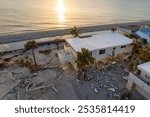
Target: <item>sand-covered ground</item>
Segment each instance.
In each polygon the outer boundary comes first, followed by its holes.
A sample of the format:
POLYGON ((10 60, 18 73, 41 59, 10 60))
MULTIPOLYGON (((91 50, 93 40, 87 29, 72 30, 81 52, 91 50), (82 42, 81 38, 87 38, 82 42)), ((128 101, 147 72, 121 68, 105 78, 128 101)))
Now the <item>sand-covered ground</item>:
MULTIPOLYGON (((70 64, 61 65, 60 61, 57 54, 58 50, 57 51, 56 46, 53 42, 48 44, 41 45, 33 51, 35 51, 36 60, 38 65, 38 69, 34 69, 29 65, 33 63, 33 58, 31 50, 18 50, 13 52, 5 53, 0 57, 0 99, 7 100, 50 100, 110 100, 114 100, 119 99, 125 89, 126 85, 126 80, 122 78, 130 73, 122 63, 116 63, 108 65, 98 69, 92 68, 87 69, 86 74, 91 79, 90 81, 80 80, 77 77, 77 73, 74 69, 72 65, 70 64), (46 50, 50 50, 49 53, 45 54, 42 52, 46 50), (26 60, 25 65, 21 65, 25 62, 26 60)), ((55 36, 60 35, 69 34, 70 29, 65 29, 67 30, 37 32, 33 33, 24 34, 10 35, 0 36, 0 43, 14 42, 18 41, 22 41, 44 37, 51 36, 55 36)), ((150 23, 149 21, 120 24, 103 25, 99 26, 86 27, 80 28, 82 34, 85 32, 89 32, 105 30, 109 30, 113 27, 132 25, 149 25, 150 23)), ((135 91, 134 91, 129 99, 146 99, 141 95, 135 91)), ((60 44, 60 49, 63 49, 64 42, 60 44)))
MULTIPOLYGON (((1 89, 0 94, 1 99, 6 100, 46 100, 84 100, 111 100, 118 99, 126 85, 126 81, 122 77, 128 75, 128 71, 123 68, 122 64, 118 63, 113 64, 103 69, 96 70, 95 68, 91 68, 86 71, 87 76, 91 78, 91 81, 77 80, 77 73, 74 69, 71 64, 67 64, 62 66, 57 55, 57 49, 51 49, 51 52, 46 55, 39 52, 42 50, 46 50, 57 46, 51 45, 46 44, 39 47, 35 49, 35 53, 36 59, 38 64, 41 65, 41 69, 34 72, 28 68, 23 67, 16 63, 17 60, 26 59, 32 59, 32 50, 24 51, 17 51, 13 53, 8 53, 3 55, 0 59, 0 64, 5 62, 4 66, 0 66, 0 85, 1 89), (6 78, 8 80, 3 80, 6 78)), ((133 91, 133 96, 129 99, 145 99, 138 93, 133 91)))

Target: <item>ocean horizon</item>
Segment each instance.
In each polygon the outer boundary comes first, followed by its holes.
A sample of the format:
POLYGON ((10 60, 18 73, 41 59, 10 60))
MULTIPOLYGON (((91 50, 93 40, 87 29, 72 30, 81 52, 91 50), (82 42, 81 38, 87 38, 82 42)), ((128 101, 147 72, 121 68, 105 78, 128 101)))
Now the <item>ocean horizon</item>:
POLYGON ((0 0, 0 35, 7 34, 25 33, 43 30, 47 30, 64 29, 69 28, 75 25, 78 26, 91 26, 96 25, 113 24, 118 23, 133 22, 146 20, 150 20, 150 12, 149 8, 150 4, 150 0, 35 0, 0 0))

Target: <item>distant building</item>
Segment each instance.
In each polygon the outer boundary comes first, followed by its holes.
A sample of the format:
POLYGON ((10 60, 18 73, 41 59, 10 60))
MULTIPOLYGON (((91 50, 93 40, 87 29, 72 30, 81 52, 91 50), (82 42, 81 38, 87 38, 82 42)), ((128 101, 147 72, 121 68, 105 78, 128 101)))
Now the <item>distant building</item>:
POLYGON ((118 27, 118 31, 123 34, 134 34, 135 31, 139 29, 139 26, 134 25, 131 25, 127 26, 122 26, 118 27))
POLYGON ((150 28, 143 28, 139 29, 136 33, 139 37, 140 35, 140 38, 145 39, 149 45, 150 43, 150 28))
POLYGON ((132 32, 133 31, 125 27, 119 27, 118 30, 120 33, 125 34, 131 34, 132 32))
POLYGON ((100 60, 108 57, 117 56, 119 54, 123 54, 131 52, 132 48, 131 44, 132 42, 132 40, 116 32, 109 32, 111 31, 100 34, 94 35, 93 35, 90 37, 82 38, 78 38, 68 39, 65 41, 68 43, 64 46, 64 50, 60 52, 59 53, 59 57, 62 64, 65 63, 73 62, 77 59, 77 55, 76 53, 81 51, 82 48, 84 48, 88 49, 91 53, 91 54, 96 60, 100 60))
POLYGON ((136 75, 132 73, 130 73, 128 77, 123 77, 127 80, 127 84, 126 87, 129 91, 136 90, 143 95, 146 99, 150 99, 150 62, 145 63, 140 65, 138 65, 138 69, 141 71, 140 75, 136 75))

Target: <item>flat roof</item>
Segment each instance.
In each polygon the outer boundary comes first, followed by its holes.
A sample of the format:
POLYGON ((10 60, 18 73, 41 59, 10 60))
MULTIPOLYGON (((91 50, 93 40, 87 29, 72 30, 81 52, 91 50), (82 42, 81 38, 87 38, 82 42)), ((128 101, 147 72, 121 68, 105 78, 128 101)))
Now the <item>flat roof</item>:
POLYGON ((108 31, 103 33, 95 35, 94 35, 90 37, 86 38, 80 38, 66 39, 67 43, 69 43, 76 52, 79 51, 81 51, 81 48, 85 48, 90 50, 89 51, 101 49, 105 49, 106 48, 119 46, 131 44, 133 41, 130 39, 116 32, 108 31))
POLYGON ((138 69, 139 69, 144 72, 148 74, 149 76, 150 74, 150 62, 148 62, 138 65, 138 69))
POLYGON ((140 29, 138 30, 150 36, 150 28, 142 28, 140 29))

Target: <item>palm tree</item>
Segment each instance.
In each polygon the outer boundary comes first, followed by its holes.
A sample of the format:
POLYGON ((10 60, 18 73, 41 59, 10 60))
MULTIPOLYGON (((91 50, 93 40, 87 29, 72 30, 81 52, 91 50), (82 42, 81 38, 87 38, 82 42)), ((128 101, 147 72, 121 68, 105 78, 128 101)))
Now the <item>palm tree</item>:
POLYGON ((71 27, 71 30, 70 35, 71 33, 74 38, 76 37, 79 37, 80 38, 79 32, 80 30, 79 31, 75 25, 72 29, 71 27))
POLYGON ((130 56, 131 56, 132 59, 134 56, 138 56, 139 55, 141 50, 142 50, 144 44, 142 40, 138 39, 137 39, 133 41, 132 46, 133 46, 132 51, 130 56))
POLYGON ((36 61, 34 49, 37 47, 37 43, 33 40, 34 41, 28 41, 26 45, 25 45, 27 49, 32 49, 32 53, 34 62, 37 67, 37 62, 36 61))
POLYGON ((136 70, 138 64, 139 64, 150 61, 150 47, 146 45, 144 45, 143 41, 139 39, 138 40, 134 40, 134 42, 132 44, 133 48, 131 54, 129 58, 129 61, 131 61, 130 66, 130 68, 136 70))
POLYGON ((146 45, 144 45, 140 51, 139 54, 139 56, 142 62, 146 62, 150 61, 150 47, 146 45))
POLYGON ((58 36, 56 37, 55 37, 54 41, 57 47, 57 50, 59 50, 59 45, 61 38, 62 37, 58 36))
POLYGON ((86 66, 93 64, 95 59, 94 59, 88 49, 83 48, 82 47, 81 52, 77 52, 77 58, 76 62, 79 69, 79 71, 83 72, 82 71, 86 68, 86 66))

